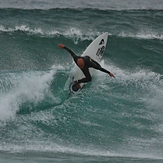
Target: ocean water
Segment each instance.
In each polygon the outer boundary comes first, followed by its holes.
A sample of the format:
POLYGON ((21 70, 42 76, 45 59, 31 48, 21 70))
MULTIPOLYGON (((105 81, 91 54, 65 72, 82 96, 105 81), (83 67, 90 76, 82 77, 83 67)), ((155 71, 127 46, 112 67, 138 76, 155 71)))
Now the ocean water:
POLYGON ((27 1, 17 0, 7 0, 5 1, 0 1, 0 163, 87 163, 85 162, 98 163, 104 162, 111 163, 163 163, 163 157, 163 47, 163 0, 157 0, 153 1, 149 0, 139 1, 141 0, 128 1, 112 0, 90 1, 80 0, 68 1, 62 0, 58 1, 32 0, 27 1), (92 82, 86 85, 84 89, 78 94, 69 96, 69 88, 68 90, 69 78, 73 75, 74 69, 74 64, 69 53, 64 50, 57 47, 58 43, 62 43, 73 50, 76 54, 81 55, 87 46, 97 37, 104 32, 109 32, 108 43, 101 64, 105 68, 112 72, 115 75, 115 79, 99 71, 94 74, 92 82))

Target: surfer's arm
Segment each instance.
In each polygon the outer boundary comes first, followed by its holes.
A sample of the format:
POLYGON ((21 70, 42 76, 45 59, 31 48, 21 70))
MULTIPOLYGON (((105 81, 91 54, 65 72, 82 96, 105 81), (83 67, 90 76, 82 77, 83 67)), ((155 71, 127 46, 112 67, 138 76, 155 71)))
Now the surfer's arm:
POLYGON ((97 68, 96 69, 109 74, 111 76, 109 77, 114 77, 115 79, 115 76, 109 71, 101 67, 97 68))
POLYGON ((58 46, 63 49, 67 50, 71 55, 76 62, 77 59, 77 55, 70 49, 64 45, 63 44, 59 44, 58 46))
POLYGON ((115 78, 115 76, 109 71, 101 67, 101 65, 97 63, 97 62, 92 59, 90 59, 91 65, 92 67, 105 73, 109 74, 110 76, 115 78))

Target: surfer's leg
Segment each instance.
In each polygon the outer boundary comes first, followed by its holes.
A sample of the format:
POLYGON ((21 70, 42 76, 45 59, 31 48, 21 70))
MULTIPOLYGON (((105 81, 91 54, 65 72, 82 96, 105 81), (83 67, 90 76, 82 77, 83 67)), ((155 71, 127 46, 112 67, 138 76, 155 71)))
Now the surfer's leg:
POLYGON ((86 83, 91 81, 92 79, 91 75, 90 74, 89 69, 85 69, 87 70, 82 70, 83 74, 84 72, 85 78, 83 78, 77 81, 79 83, 86 83))

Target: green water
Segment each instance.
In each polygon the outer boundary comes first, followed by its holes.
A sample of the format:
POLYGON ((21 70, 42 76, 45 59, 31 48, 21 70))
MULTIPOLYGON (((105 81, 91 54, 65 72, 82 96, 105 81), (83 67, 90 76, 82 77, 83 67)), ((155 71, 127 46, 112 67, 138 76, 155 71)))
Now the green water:
MULTIPOLYGON (((27 8, 0 8, 0 16, 0 100, 0 162, 4 163, 27 162, 95 162, 133 162, 139 163, 152 162, 158 163, 162 162, 163 156, 162 140, 163 136, 163 122, 162 117, 163 109, 163 104, 162 100, 163 94, 163 81, 162 72, 163 66, 162 62, 163 58, 163 38, 162 25, 163 11, 160 9, 136 9, 129 9, 117 9, 113 10, 104 8, 98 9, 90 4, 90 8, 61 8, 43 9, 39 7, 35 9, 31 8, 27 4, 27 8), (73 74, 73 68, 74 64, 69 53, 57 47, 58 43, 63 43, 80 56, 87 46, 98 36, 104 32, 109 32, 108 44, 100 65, 112 72, 116 78, 114 79, 99 71, 96 72, 91 83, 87 84, 85 88, 77 95, 69 96, 68 81, 73 74)), ((44 3, 50 7, 50 2, 44 3)), ((6 2, 2 5, 11 5, 6 2)), ((20 6, 24 4, 19 3, 20 6)))

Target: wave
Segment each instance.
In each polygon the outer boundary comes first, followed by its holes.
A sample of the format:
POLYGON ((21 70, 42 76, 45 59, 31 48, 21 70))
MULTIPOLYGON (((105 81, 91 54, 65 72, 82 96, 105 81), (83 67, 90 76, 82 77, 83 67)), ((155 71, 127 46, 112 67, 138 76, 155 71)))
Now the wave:
POLYGON ((65 67, 53 66, 49 71, 31 71, 11 73, 8 77, 5 73, 1 75, 1 85, 4 89, 0 96, 0 127, 1 131, 0 136, 3 135, 0 145, 0 151, 15 153, 42 153, 47 154, 52 153, 57 155, 69 154, 83 156, 118 157, 162 159, 162 146, 158 147, 155 153, 155 147, 159 141, 157 135, 162 132, 161 128, 157 128, 162 124, 161 109, 163 92, 162 88, 163 84, 161 75, 148 70, 142 69, 133 72, 122 69, 112 63, 108 65, 102 60, 101 65, 115 74, 116 78, 112 79, 107 75, 98 71, 94 76, 92 82, 85 87, 78 95, 68 96, 68 91, 64 91, 64 86, 71 73, 65 67), (27 113, 25 108, 29 108, 27 113), (150 139, 156 136, 156 139, 150 139), (34 108, 29 107, 34 106, 34 108))
MULTIPOLYGON (((79 40, 82 41, 83 41, 87 40, 92 41, 98 36, 102 34, 104 32, 92 31, 94 30, 84 31, 80 30, 82 29, 75 28, 71 28, 66 31, 62 32, 64 31, 53 30, 49 31, 39 28, 32 28, 26 25, 15 26, 14 28, 7 28, 1 25, 0 28, 0 33, 9 33, 22 32, 31 35, 38 35, 42 37, 49 37, 51 38, 63 36, 66 38, 69 38, 74 39, 76 44, 77 44, 79 40)), ((122 31, 119 34, 109 33, 109 36, 113 36, 125 38, 145 39, 149 40, 152 39, 163 40, 163 35, 153 31, 149 30, 141 30, 140 32, 134 33, 122 31)))
POLYGON ((13 28, 5 28, 2 24, 0 27, 0 32, 11 32, 9 33, 14 32, 15 32, 19 31, 24 32, 35 34, 40 34, 44 35, 44 34, 40 28, 36 29, 35 27, 35 29, 31 29, 31 28, 25 25, 16 26, 13 28))
POLYGON ((155 32, 144 30, 143 32, 142 30, 136 34, 128 32, 127 34, 127 32, 123 32, 123 31, 119 34, 118 35, 119 37, 126 38, 133 38, 140 39, 153 40, 151 39, 163 40, 163 35, 162 34, 158 34, 155 32))
POLYGON ((140 3, 136 2, 130 3, 130 1, 126 1, 122 2, 120 0, 112 1, 106 1, 102 0, 102 2, 96 1, 93 2, 89 1, 74 1, 70 3, 67 3, 67 1, 55 2, 55 3, 52 1, 47 1, 47 2, 39 0, 39 2, 37 1, 29 1, 25 3, 25 4, 18 0, 14 1, 13 0, 11 4, 7 1, 2 4, 0 8, 3 9, 7 8, 20 9, 42 9, 46 10, 53 9, 89 9, 108 10, 148 10, 150 9, 155 10, 159 10, 163 9, 163 6, 160 0, 154 0, 157 2, 153 3, 152 1, 144 1, 140 3))
POLYGON ((131 13, 134 17, 135 14, 144 14, 139 16, 149 17, 147 16, 154 15, 159 17, 163 17, 162 16, 163 9, 141 9, 143 8, 137 9, 118 9, 120 10, 112 9, 108 9, 92 8, 59 8, 41 9, 37 9, 33 8, 31 9, 13 8, 0 8, 0 12, 2 15, 2 17, 5 12, 6 14, 6 16, 12 16, 9 14, 15 13, 15 15, 22 14, 24 15, 24 13, 27 15, 31 13, 34 16, 38 13, 42 15, 47 15, 48 13, 51 18, 51 14, 55 14, 58 13, 63 14, 63 16, 68 13, 72 13, 76 15, 78 17, 77 13, 78 14, 85 15, 85 14, 89 16, 89 15, 93 17, 91 14, 91 13, 95 13, 99 15, 104 15, 115 16, 122 17, 127 14, 130 15, 131 13), (119 15, 122 14, 124 15, 119 15))
POLYGON ((147 154, 141 153, 133 154, 132 152, 122 153, 95 148, 85 145, 85 147, 81 146, 69 145, 65 146, 67 145, 56 144, 58 143, 52 144, 50 141, 48 145, 46 145, 40 141, 36 141, 36 142, 25 144, 26 151, 24 151, 24 146, 6 144, 6 146, 0 146, 0 151, 7 151, 10 153, 10 150, 8 149, 12 149, 16 150, 11 152, 11 153, 15 153, 13 154, 19 153, 19 154, 23 153, 23 156, 27 156, 29 155, 31 156, 41 154, 41 157, 48 156, 52 154, 53 155, 51 156, 56 158, 61 156, 62 158, 64 153, 64 158, 67 156, 72 156, 72 158, 75 154, 75 157, 86 156, 89 160, 89 156, 92 156, 91 160, 93 160, 94 157, 99 157, 99 161, 101 161, 101 157, 103 157, 108 158, 109 162, 111 158, 113 159, 118 157, 119 158, 126 158, 127 160, 140 159, 149 159, 150 161, 153 160, 163 160, 163 157, 160 156, 156 154, 157 155, 150 153, 152 154, 147 154))
POLYGON ((47 91, 49 95, 49 96, 54 99, 54 97, 50 94, 49 90, 51 81, 53 80, 53 77, 55 73, 55 69, 53 68, 48 72, 38 72, 40 71, 33 72, 35 71, 27 72, 6 73, 2 75, 1 76, 0 85, 2 89, 1 88, 0 101, 0 113, 1 111, 0 117, 0 121, 2 124, 7 121, 14 118, 16 114, 16 112, 20 110, 21 105, 26 103, 31 104, 32 102, 32 105, 28 105, 29 110, 32 109, 31 106, 35 106, 36 107, 45 97, 47 91))
POLYGON ((80 7, 66 7, 68 6, 62 7, 58 7, 42 8, 34 8, 30 7, 32 8, 15 7, 11 6, 12 7, 2 7, 1 5, 0 10, 3 11, 7 11, 5 10, 14 11, 35 11, 33 12, 42 11, 46 11, 44 12, 53 11, 66 11, 64 10, 71 11, 75 11, 79 12, 77 11, 86 12, 88 11, 93 12, 98 12, 102 11, 103 13, 103 11, 108 12, 118 12, 122 11, 123 13, 123 11, 130 12, 147 11, 151 12, 156 11, 161 12, 163 11, 163 7, 157 8, 151 8, 153 7, 145 8, 137 8, 139 7, 135 8, 134 7, 132 8, 101 8, 97 7, 93 8, 87 7, 84 8, 80 7))
POLYGON ((6 10, 2 15, 2 20, 0 28, 1 49, 0 94, 0 152, 4 153, 9 152, 30 154, 34 152, 51 154, 61 154, 61 156, 68 154, 83 156, 117 157, 158 158, 162 159, 162 145, 160 136, 163 132, 162 109, 163 104, 162 99, 163 95, 162 56, 162 35, 160 19, 162 18, 162 13, 156 12, 116 12, 93 10, 62 10, 55 14, 54 10, 49 10, 44 12, 44 10, 33 10, 26 13, 23 9, 14 16, 6 10), (72 73, 72 58, 65 51, 58 48, 57 44, 61 42, 71 48, 78 54, 82 52, 91 41, 107 30, 109 33, 108 45, 101 64, 105 68, 112 72, 116 78, 111 78, 106 74, 99 71, 93 76, 92 82, 87 84, 83 90, 77 95, 68 96, 69 91, 67 82, 72 73), (75 14, 77 14, 71 22, 66 21, 75 14), (140 20, 148 20, 139 25, 140 20), (86 22, 89 21, 90 26, 85 26, 86 22), (9 20, 6 17, 6 12, 8 15, 9 20), (96 15, 91 11, 96 11, 96 15), (97 21, 97 17, 102 18, 97 21), (56 22, 54 27, 54 17, 56 22), (73 45, 80 44, 80 46, 73 45), (152 26, 156 23, 155 27, 152 26))
POLYGON ((45 36, 50 37, 56 37, 63 36, 67 38, 67 37, 70 38, 77 38, 83 41, 86 40, 94 40, 94 38, 103 33, 100 32, 96 32, 96 33, 92 31, 87 31, 85 32, 75 28, 71 28, 66 31, 62 32, 60 30, 60 32, 56 30, 48 31, 46 31, 40 28, 30 28, 29 26, 25 25, 16 26, 13 28, 5 28, 5 27, 1 25, 0 28, 0 32, 3 33, 1 32, 10 33, 21 32, 29 34, 45 36))
MULTIPOLYGON (((1 87, 0 100, 0 109, 1 113, 0 118, 0 122, 5 122, 15 117, 16 113, 21 114, 29 114, 32 112, 44 110, 44 108, 54 107, 55 106, 62 105, 62 102, 66 99, 68 94, 68 89, 64 90, 65 84, 71 72, 67 71, 64 67, 60 66, 53 66, 51 70, 45 71, 27 71, 1 74, 0 87, 1 87), (62 75, 63 73, 68 75, 62 75), (59 74, 55 73, 58 72, 59 74), (62 72, 59 71, 62 70, 62 72)), ((162 100, 158 97, 163 97, 163 92, 162 88, 163 84, 162 79, 162 75, 157 73, 146 70, 141 69, 136 71, 137 72, 132 72, 118 68, 110 63, 109 66, 105 65, 103 60, 100 65, 113 72, 116 77, 116 80, 111 80, 109 85, 117 85, 120 92, 121 90, 120 85, 124 85, 124 86, 129 88, 134 86, 137 90, 135 95, 131 95, 133 99, 140 98, 139 95, 144 93, 145 97, 140 100, 144 101, 148 105, 157 107, 162 105, 162 100), (148 94, 148 99, 147 99, 145 94, 148 94), (153 101, 157 100, 157 104, 153 101)), ((106 79, 104 74, 100 72, 97 72, 94 77, 95 78, 91 85, 92 89, 95 91, 99 91, 97 86, 100 81, 101 85, 107 85, 108 76, 106 79)), ((123 96, 124 99, 126 95, 126 100, 128 100, 129 96, 132 91, 123 96)), ((122 97, 118 97, 118 98, 122 99, 122 97)))

